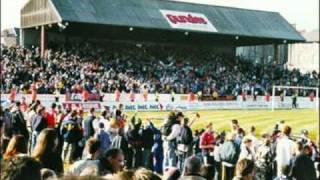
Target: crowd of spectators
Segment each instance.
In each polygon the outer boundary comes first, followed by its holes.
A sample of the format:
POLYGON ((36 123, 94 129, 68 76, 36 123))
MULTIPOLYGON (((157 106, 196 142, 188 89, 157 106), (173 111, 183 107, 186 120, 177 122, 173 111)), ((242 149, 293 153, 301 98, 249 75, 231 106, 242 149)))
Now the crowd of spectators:
MULTIPOLYGON (((40 58, 39 48, 33 47, 29 49, 21 47, 1 47, 1 92, 9 93, 14 86, 20 93, 30 93, 32 83, 36 81, 37 93, 41 94, 64 93, 68 91, 79 92, 84 88, 91 93, 114 93, 117 88, 121 91, 128 93, 132 91, 138 94, 147 88, 150 93, 170 93, 174 92, 178 94, 193 92, 194 93, 211 94, 216 93, 220 96, 233 95, 239 95, 243 92, 250 94, 256 93, 263 96, 267 92, 271 92, 272 85, 306 86, 313 87, 319 86, 319 75, 315 72, 303 74, 296 69, 290 70, 283 64, 277 64, 273 62, 258 63, 246 60, 240 57, 235 57, 228 55, 215 53, 207 47, 192 48, 188 47, 163 46, 148 44, 121 44, 111 43, 107 45, 91 44, 87 43, 68 47, 49 49, 46 53, 45 58, 40 58)), ((301 95, 309 96, 309 92, 301 91, 301 95)))
POLYGON ((200 119, 200 114, 196 113, 187 118, 181 110, 171 110, 166 118, 162 120, 161 126, 155 126, 153 119, 141 119, 137 113, 129 119, 123 110, 123 104, 112 112, 108 107, 104 107, 101 113, 97 113, 93 107, 87 113, 80 109, 64 109, 59 105, 53 104, 51 109, 45 109, 39 100, 29 105, 27 109, 22 109, 19 101, 0 111, 1 163, 1 180, 18 180, 22 179, 35 180, 75 179, 154 180, 160 179, 171 180, 205 180, 303 180, 316 180, 319 176, 319 147, 308 136, 308 130, 302 130, 300 137, 291 136, 291 128, 283 121, 278 123, 272 132, 266 132, 258 137, 254 125, 247 132, 236 119, 230 120, 230 128, 221 133, 214 129, 214 124, 209 123, 202 129, 191 131, 192 124, 200 119), (89 114, 84 116, 84 112, 89 114))

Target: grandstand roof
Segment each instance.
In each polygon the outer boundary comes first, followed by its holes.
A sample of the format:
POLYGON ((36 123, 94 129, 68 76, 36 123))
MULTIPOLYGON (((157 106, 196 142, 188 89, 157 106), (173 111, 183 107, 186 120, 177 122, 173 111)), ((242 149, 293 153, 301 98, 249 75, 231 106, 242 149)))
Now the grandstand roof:
POLYGON ((61 22, 87 23, 99 25, 106 25, 124 27, 130 27, 148 29, 153 29, 169 31, 183 31, 202 33, 207 33, 217 35, 237 36, 251 38, 263 38, 279 40, 285 40, 289 43, 294 42, 304 41, 304 39, 279 13, 226 7, 205 5, 189 3, 160 0, 30 0, 21 11, 21 27, 24 28, 61 22), (185 24, 177 26, 176 21, 170 21, 169 15, 174 15, 179 16, 184 15, 186 19, 190 13, 192 17, 205 18, 204 28, 194 28, 193 24, 185 26, 185 24))

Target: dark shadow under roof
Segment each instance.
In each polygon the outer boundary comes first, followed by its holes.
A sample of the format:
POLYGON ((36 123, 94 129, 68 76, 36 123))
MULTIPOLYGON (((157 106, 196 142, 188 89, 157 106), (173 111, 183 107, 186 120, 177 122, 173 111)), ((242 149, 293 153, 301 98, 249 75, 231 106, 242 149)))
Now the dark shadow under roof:
MULTIPOLYGON (((189 3, 158 0, 44 0, 49 2, 55 7, 51 8, 59 15, 57 15, 61 21, 107 25, 157 29, 180 31, 186 31, 182 29, 173 29, 161 13, 160 10, 166 10, 199 13, 204 14, 217 30, 217 32, 209 32, 214 34, 242 36, 256 38, 281 39, 293 42, 305 41, 304 39, 279 13, 262 11, 233 8, 189 3)), ((30 23, 24 27, 31 27, 30 23)), ((31 2, 36 0, 30 0, 31 2)))

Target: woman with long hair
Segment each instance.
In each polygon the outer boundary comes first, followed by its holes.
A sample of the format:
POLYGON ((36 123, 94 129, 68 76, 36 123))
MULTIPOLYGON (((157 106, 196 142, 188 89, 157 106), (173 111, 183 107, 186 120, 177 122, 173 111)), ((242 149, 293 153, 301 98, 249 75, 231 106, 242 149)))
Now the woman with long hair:
POLYGON ((36 145, 34 150, 32 156, 36 159, 42 164, 42 168, 47 168, 53 170, 58 176, 62 174, 63 172, 63 162, 60 155, 57 152, 57 147, 58 143, 57 132, 53 129, 48 128, 43 130, 42 130, 38 137, 36 145))
POLYGON ((24 136, 22 135, 14 135, 10 140, 3 157, 5 159, 9 159, 20 155, 27 154, 27 142, 24 136))

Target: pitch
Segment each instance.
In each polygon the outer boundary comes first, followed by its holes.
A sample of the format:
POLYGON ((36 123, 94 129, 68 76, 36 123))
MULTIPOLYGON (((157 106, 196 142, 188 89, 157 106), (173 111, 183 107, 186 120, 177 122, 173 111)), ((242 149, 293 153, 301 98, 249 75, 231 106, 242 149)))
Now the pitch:
MULTIPOLYGON (((235 119, 239 120, 241 127, 247 132, 251 126, 255 126, 258 137, 262 132, 272 132, 277 122, 284 120, 286 124, 292 127, 294 137, 295 136, 299 136, 302 129, 305 129, 309 131, 310 137, 314 140, 318 140, 319 130, 318 132, 319 114, 313 109, 303 109, 301 110, 277 110, 273 112, 269 110, 213 110, 197 111, 201 117, 192 125, 192 129, 195 130, 204 128, 207 123, 212 122, 214 126, 214 129, 218 131, 229 130, 230 126, 230 120, 235 119)), ((138 112, 137 116, 144 120, 144 122, 146 118, 155 118, 153 121, 159 128, 162 122, 161 118, 165 118, 169 112, 163 112, 138 112)), ((194 117, 195 111, 188 111, 184 113, 190 118, 194 117)), ((134 112, 127 112, 130 119, 134 114, 134 112)))

